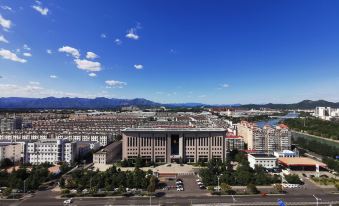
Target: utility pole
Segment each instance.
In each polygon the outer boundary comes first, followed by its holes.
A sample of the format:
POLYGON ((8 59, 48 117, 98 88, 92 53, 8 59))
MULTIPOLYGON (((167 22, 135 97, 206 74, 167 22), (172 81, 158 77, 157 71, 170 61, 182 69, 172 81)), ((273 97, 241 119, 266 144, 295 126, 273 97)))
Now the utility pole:
POLYGON ((24 182, 24 197, 26 193, 26 180, 28 179, 25 179, 24 182))

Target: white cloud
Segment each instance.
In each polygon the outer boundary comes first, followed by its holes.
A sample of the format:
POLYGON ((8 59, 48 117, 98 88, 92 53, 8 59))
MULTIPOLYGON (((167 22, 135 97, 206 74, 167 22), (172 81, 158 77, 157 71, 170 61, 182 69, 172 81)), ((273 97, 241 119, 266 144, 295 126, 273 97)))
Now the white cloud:
POLYGON ((107 35, 104 33, 103 33, 99 36, 102 38, 107 38, 107 35))
MULTIPOLYGON (((52 96, 57 97, 76 97, 93 98, 99 93, 95 93, 97 94, 79 93, 67 92, 50 89, 48 89, 38 85, 33 85, 29 84, 25 85, 7 84, 0 84, 0 96, 3 97, 11 97, 15 96, 20 97, 37 97, 39 98, 52 96)), ((110 95, 105 95, 108 96, 110 95)))
POLYGON ((53 79, 57 79, 58 77, 55 75, 50 75, 49 77, 53 79))
POLYGON ((226 88, 230 87, 229 86, 229 84, 222 84, 221 87, 226 88))
POLYGON ((123 82, 115 80, 106 80, 105 83, 107 84, 107 88, 122 88, 128 84, 125 82, 123 82))
POLYGON ((29 84, 32 85, 40 85, 40 82, 34 81, 30 81, 29 84))
POLYGON ((59 52, 64 52, 71 55, 75 58, 79 58, 80 56, 80 52, 76 49, 72 47, 68 46, 63 46, 63 47, 58 49, 59 52))
POLYGON ((126 35, 126 39, 127 38, 135 40, 138 40, 139 38, 139 37, 136 32, 138 30, 135 28, 131 28, 126 35))
POLYGON ((11 26, 11 21, 4 18, 3 18, 1 14, 0 15, 0 24, 3 28, 4 29, 6 30, 10 28, 11 26))
POLYGON ((47 49, 46 51, 48 54, 52 54, 52 50, 51 49, 47 49))
POLYGON ((202 94, 204 95, 199 95, 198 98, 204 98, 208 96, 206 95, 202 94))
POLYGON ((12 84, 0 84, 0 93, 2 97, 7 96, 31 96, 32 94, 42 90, 43 88, 39 86, 35 85, 30 85, 30 84, 23 86, 12 84))
POLYGON ((92 72, 96 72, 101 71, 101 64, 98 62, 91 61, 84 59, 80 60, 82 59, 75 59, 74 62, 76 63, 77 67, 77 68, 87 71, 92 72))
POLYGON ((0 7, 4 10, 12 11, 12 8, 8 6, 5 5, 0 7))
POLYGON ((96 74, 92 72, 92 73, 87 74, 91 77, 96 77, 97 75, 96 74))
POLYGON ((122 40, 118 38, 117 37, 114 41, 115 44, 120 45, 122 44, 122 40))
POLYGON ((23 55, 27 57, 31 57, 33 55, 31 53, 27 52, 23 53, 23 55))
POLYGON ((41 15, 47 15, 49 11, 49 9, 48 8, 44 8, 40 6, 36 5, 33 5, 32 8, 39 12, 41 15))
POLYGON ((98 55, 92 52, 87 52, 86 57, 88 59, 93 59, 98 58, 98 55))
POLYGON ((14 53, 8 50, 2 49, 0 49, 0 55, 2 58, 17 62, 24 63, 28 62, 27 61, 27 60, 20 58, 14 53))
POLYGON ((10 43, 9 42, 2 34, 0 37, 0 42, 6 43, 10 43))
POLYGON ((135 69, 139 70, 143 69, 143 65, 139 64, 136 64, 134 65, 135 69))
POLYGON ((32 49, 26 44, 24 44, 23 47, 24 50, 30 51, 32 49))

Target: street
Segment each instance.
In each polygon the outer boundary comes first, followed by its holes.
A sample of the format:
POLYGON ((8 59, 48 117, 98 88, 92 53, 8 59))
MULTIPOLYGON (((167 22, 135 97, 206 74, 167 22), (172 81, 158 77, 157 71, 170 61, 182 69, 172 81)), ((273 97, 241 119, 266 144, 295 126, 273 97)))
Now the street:
MULTIPOLYGON (((292 195, 286 194, 288 195, 275 195, 263 197, 261 196, 234 196, 234 200, 231 196, 198 196, 176 197, 162 197, 158 198, 154 197, 151 198, 147 197, 116 197, 94 198, 75 198, 71 206, 84 205, 155 205, 187 205, 212 204, 225 203, 229 205, 277 205, 277 200, 280 199, 284 200, 289 205, 307 205, 316 204, 316 201, 313 195, 307 194, 292 195)), ((42 192, 38 192, 34 197, 19 201, 17 200, 4 200, 0 201, 0 206, 17 206, 21 205, 26 206, 35 206, 39 205, 50 206, 58 206, 63 205, 64 198, 62 199, 57 198, 53 192, 49 191, 44 191, 42 192)), ((326 205, 339 205, 339 194, 315 194, 317 198, 320 198, 319 205, 323 204, 326 205)))

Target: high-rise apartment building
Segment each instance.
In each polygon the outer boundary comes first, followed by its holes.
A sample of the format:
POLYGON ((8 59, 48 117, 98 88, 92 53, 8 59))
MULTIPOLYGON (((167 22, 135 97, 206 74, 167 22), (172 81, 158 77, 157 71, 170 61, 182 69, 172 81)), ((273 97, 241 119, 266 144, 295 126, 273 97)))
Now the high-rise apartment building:
POLYGON ((237 126, 238 135, 243 137, 244 141, 247 145, 249 150, 254 150, 270 152, 276 151, 289 150, 291 145, 291 134, 287 126, 283 124, 281 124, 275 127, 270 126, 266 124, 263 128, 259 128, 255 123, 249 123, 245 121, 241 121, 237 126))

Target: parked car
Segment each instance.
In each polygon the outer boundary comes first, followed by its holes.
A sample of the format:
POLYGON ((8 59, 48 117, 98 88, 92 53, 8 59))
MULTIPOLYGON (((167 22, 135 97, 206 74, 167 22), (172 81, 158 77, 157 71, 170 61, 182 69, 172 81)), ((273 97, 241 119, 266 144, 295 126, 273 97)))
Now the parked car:
POLYGON ((207 188, 203 185, 199 185, 199 188, 201 189, 205 189, 207 188))
POLYGON ((203 185, 203 183, 201 182, 197 182, 198 185, 203 185))
POLYGON ((184 191, 184 188, 183 187, 179 187, 178 186, 177 191, 184 191))
POLYGON ((183 187, 185 185, 181 184, 177 184, 176 187, 177 188, 183 187))
POLYGON ((66 200, 62 203, 67 204, 71 204, 73 201, 73 199, 71 198, 66 200))

